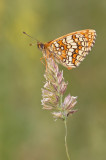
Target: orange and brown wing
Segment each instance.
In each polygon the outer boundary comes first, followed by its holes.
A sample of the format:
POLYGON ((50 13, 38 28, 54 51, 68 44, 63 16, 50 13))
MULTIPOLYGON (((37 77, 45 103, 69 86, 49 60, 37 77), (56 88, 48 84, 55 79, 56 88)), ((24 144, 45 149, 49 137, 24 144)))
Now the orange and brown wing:
POLYGON ((87 29, 85 30, 78 31, 76 32, 70 33, 47 43, 45 45, 53 55, 56 61, 60 63, 64 66, 68 68, 73 68, 77 67, 89 52, 93 46, 95 42, 96 36, 96 31, 91 29, 87 29))

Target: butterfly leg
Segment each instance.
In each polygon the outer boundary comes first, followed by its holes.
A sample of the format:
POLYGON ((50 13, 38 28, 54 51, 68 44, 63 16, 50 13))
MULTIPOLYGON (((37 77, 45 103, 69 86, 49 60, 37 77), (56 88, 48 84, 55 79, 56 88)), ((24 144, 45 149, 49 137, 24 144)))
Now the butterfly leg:
POLYGON ((47 61, 45 56, 45 61, 46 71, 47 73, 47 61))
POLYGON ((69 70, 70 70, 73 68, 71 67, 66 68, 69 70))
POLYGON ((47 70, 47 62, 46 57, 41 57, 40 60, 42 64, 46 66, 46 72, 47 70), (45 63, 41 60, 44 59, 45 59, 45 63))
POLYGON ((41 57, 40 60, 43 65, 47 65, 41 60, 45 59, 45 57, 41 57))

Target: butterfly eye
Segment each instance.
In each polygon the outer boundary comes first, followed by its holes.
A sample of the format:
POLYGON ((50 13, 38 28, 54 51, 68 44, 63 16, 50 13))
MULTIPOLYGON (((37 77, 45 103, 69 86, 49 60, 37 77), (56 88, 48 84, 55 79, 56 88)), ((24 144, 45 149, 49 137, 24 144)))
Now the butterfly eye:
POLYGON ((37 43, 38 48, 42 50, 43 48, 44 50, 44 44, 42 43, 37 43))
POLYGON ((38 48, 42 50, 43 48, 44 50, 44 44, 40 43, 36 44, 38 45, 38 48))
POLYGON ((41 49, 44 49, 44 44, 41 43, 40 46, 41 49))

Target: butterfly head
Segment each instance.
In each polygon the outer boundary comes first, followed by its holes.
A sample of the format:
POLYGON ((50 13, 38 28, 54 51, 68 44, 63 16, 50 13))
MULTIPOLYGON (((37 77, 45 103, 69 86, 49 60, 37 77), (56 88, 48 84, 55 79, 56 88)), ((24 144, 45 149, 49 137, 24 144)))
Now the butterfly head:
MULTIPOLYGON (((23 32, 23 34, 24 34, 36 41, 37 43, 38 48, 41 50, 45 49, 44 44, 39 41, 26 33, 27 32, 23 32)), ((32 44, 31 42, 30 46, 34 45, 32 44)))
POLYGON ((44 44, 40 42, 37 42, 37 45, 40 50, 43 50, 44 48, 44 44))

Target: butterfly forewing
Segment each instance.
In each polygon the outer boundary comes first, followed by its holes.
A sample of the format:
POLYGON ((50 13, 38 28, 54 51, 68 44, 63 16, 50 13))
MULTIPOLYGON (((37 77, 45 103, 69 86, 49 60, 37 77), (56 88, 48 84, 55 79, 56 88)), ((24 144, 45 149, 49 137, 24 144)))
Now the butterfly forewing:
POLYGON ((64 66, 70 69, 70 68, 74 68, 80 64, 91 49, 93 46, 95 42, 96 37, 96 33, 95 30, 87 29, 85 30, 79 31, 68 34, 56 39, 56 40, 51 41, 45 44, 45 49, 46 47, 49 51, 51 55, 52 54, 55 60, 60 63, 64 66))

